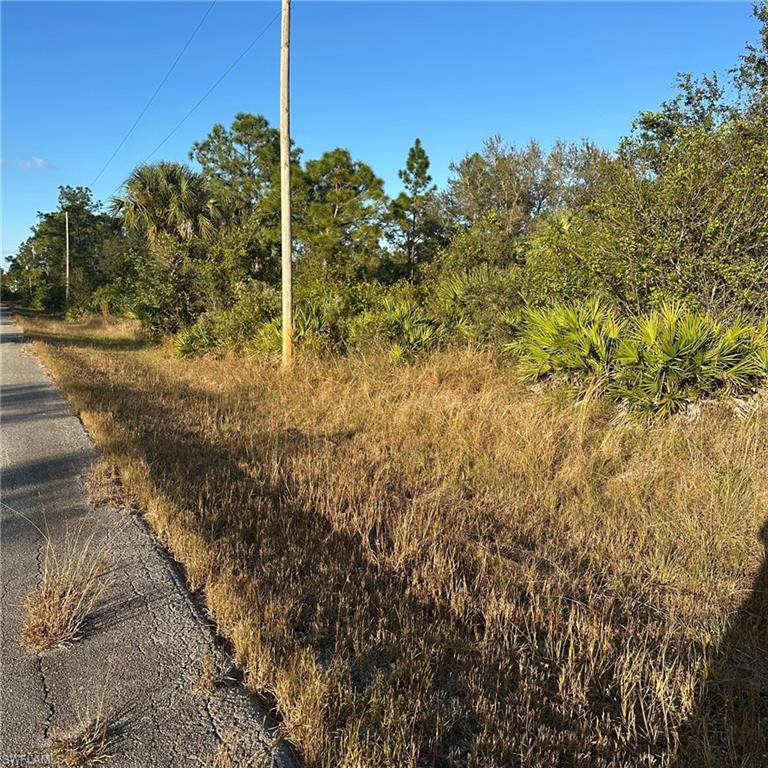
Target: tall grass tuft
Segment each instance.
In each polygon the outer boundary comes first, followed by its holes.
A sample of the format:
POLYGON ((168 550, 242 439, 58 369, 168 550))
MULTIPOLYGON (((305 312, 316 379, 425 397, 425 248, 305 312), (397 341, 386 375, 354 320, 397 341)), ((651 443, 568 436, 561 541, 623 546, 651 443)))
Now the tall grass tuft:
POLYGON ((94 609, 105 587, 103 553, 94 549, 92 537, 82 542, 69 542, 64 553, 58 553, 49 539, 46 543, 41 583, 25 602, 26 618, 22 633, 22 640, 28 646, 38 651, 69 644, 80 637, 85 622, 94 609))
POLYGON ((51 747, 51 756, 54 765, 64 768, 85 768, 103 765, 110 762, 112 748, 114 744, 114 731, 110 710, 105 704, 102 695, 93 712, 89 709, 78 714, 78 723, 72 731, 66 732, 54 731, 51 747))

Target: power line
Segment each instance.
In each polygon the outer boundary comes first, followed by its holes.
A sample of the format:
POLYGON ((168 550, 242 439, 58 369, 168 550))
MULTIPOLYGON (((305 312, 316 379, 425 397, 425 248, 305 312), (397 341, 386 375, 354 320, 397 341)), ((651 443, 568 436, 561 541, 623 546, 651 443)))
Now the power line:
MULTIPOLYGON (((186 121, 225 78, 250 51, 261 38, 266 34, 269 29, 280 16, 282 11, 280 9, 267 23, 258 34, 238 56, 186 114, 148 155, 142 160, 140 164, 146 163, 173 135, 186 121)), ((122 186, 122 182, 110 193, 109 197, 113 196, 122 186)))
POLYGON ((153 93, 140 112, 127 132, 109 158, 89 186, 92 188, 105 171, 132 133, 157 96, 164 85, 176 67, 185 52, 200 29, 218 0, 213 0, 166 73, 153 93))
POLYGON ((281 11, 278 11, 270 20, 255 38, 249 44, 197 102, 141 163, 145 163, 157 152, 186 121, 225 78, 250 51, 254 46, 266 33, 273 24, 281 15, 281 11))

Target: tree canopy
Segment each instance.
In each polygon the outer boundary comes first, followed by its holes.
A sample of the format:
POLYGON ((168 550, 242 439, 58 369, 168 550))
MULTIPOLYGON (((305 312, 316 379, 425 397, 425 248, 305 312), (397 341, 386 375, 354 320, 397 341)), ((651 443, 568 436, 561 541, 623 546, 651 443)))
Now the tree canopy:
MULTIPOLYGON (((497 338, 524 308, 599 296, 620 311, 647 311, 670 299, 713 312, 764 314, 768 309, 768 96, 768 5, 760 2, 754 10, 760 33, 727 76, 680 74, 675 96, 640 114, 613 152, 590 142, 512 145, 496 135, 452 164, 446 187, 437 190, 426 145, 417 137, 403 159, 398 193, 391 199, 373 168, 341 146, 305 160, 297 147, 291 153, 298 334, 305 318, 309 336, 346 348, 362 339, 409 333, 413 339, 497 338)), ((70 216, 72 275, 70 313, 99 308, 131 313, 157 330, 174 330, 227 313, 274 322, 274 294, 280 279, 279 133, 264 116, 239 112, 229 127, 217 123, 188 154, 197 169, 170 160, 136 167, 106 213, 85 188, 61 187, 58 210, 40 214, 30 236, 11 262, 5 286, 33 307, 63 309, 64 210, 70 216)))

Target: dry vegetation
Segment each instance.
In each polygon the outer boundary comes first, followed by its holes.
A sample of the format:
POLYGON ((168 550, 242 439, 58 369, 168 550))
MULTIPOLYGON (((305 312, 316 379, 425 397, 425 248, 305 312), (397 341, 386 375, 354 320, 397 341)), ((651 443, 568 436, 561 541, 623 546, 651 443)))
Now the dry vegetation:
POLYGON ((655 427, 620 422, 613 407, 600 401, 576 406, 559 387, 534 392, 519 385, 513 366, 479 350, 441 352, 407 368, 371 356, 299 361, 294 373, 284 377, 270 364, 239 359, 179 361, 164 348, 143 347, 127 332, 25 319, 23 323, 109 460, 118 466, 124 483, 205 597, 221 631, 231 640, 249 686, 274 698, 288 736, 308 767, 509 766, 649 766, 757 768, 768 761, 768 577, 761 531, 768 507, 768 412, 764 405, 739 418, 727 404, 712 405, 693 421, 673 419, 655 427))
POLYGON ((114 464, 100 459, 92 468, 86 479, 86 487, 89 505, 93 507, 107 506, 117 511, 127 513, 134 513, 138 511, 137 503, 126 490, 121 480, 118 467, 114 464))
POLYGON ((216 752, 206 765, 207 768, 275 768, 278 764, 275 759, 274 755, 249 755, 249 747, 239 741, 236 734, 228 734, 219 746, 216 752))
POLYGON ((62 551, 57 551, 50 539, 46 539, 40 584, 25 602, 25 621, 22 631, 22 641, 28 646, 38 651, 43 651, 73 642, 80 637, 84 624, 96 606, 105 587, 103 554, 93 545, 92 538, 78 536, 67 542, 62 551))
POLYGON ((52 741, 51 754, 54 765, 63 768, 83 768, 102 765, 109 760, 112 743, 109 713, 101 702, 98 706, 95 714, 88 713, 80 717, 77 727, 73 731, 65 733, 55 733, 52 741))
POLYGON ((198 695, 206 697, 211 695, 217 687, 234 680, 229 673, 233 669, 232 663, 225 653, 217 649, 212 651, 207 651, 201 660, 200 673, 195 683, 194 690, 198 695))

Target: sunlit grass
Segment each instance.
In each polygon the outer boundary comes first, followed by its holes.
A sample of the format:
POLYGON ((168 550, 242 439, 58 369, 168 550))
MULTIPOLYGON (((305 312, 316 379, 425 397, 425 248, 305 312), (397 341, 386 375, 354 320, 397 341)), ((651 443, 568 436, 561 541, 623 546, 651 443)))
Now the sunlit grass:
POLYGON ((757 766, 765 764, 767 702, 762 649, 767 631, 760 619, 764 551, 759 538, 768 507, 768 421, 764 404, 740 419, 728 404, 709 405, 694 421, 676 418, 654 426, 625 422, 598 396, 578 404, 560 387, 534 392, 522 385, 513 366, 490 353, 465 349, 436 353, 410 366, 394 366, 385 355, 300 360, 290 376, 261 360, 178 360, 164 347, 103 346, 100 329, 25 320, 35 331, 39 350, 130 493, 136 496, 152 525, 186 568, 192 586, 201 586, 221 632, 230 639, 249 686, 276 701, 286 734, 308 766, 392 768, 439 766, 757 766))
POLYGON ((111 718, 112 714, 102 698, 95 702, 95 706, 86 709, 78 714, 77 726, 68 731, 55 731, 52 738, 51 753, 53 764, 59 768, 90 768, 107 764, 114 756, 110 754, 115 743, 114 728, 111 718))
POLYGON ((25 600, 25 620, 22 631, 22 641, 28 646, 38 651, 44 651, 54 647, 67 645, 79 639, 87 620, 94 610, 106 586, 104 554, 93 544, 92 538, 81 531, 74 539, 67 541, 63 548, 57 549, 50 540, 46 539, 42 561, 42 571, 39 585, 25 600))

